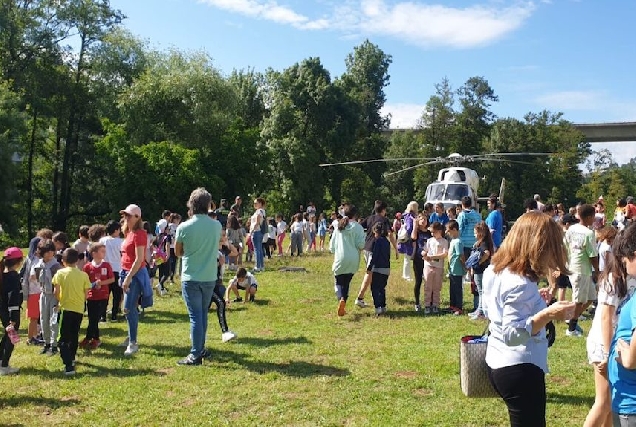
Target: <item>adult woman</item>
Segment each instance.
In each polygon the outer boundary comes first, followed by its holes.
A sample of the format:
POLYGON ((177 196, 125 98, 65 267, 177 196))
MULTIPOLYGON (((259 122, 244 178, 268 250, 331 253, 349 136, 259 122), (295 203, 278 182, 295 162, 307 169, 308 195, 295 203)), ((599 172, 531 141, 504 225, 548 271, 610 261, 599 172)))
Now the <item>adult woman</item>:
POLYGON ((421 287, 423 280, 424 261, 421 253, 426 249, 428 239, 432 237, 432 235, 428 228, 429 226, 428 216, 424 211, 419 214, 416 220, 411 236, 413 248, 413 269, 415 277, 414 293, 415 299, 415 311, 417 312, 421 311, 420 300, 421 287))
MULTIPOLYGON (((409 237, 409 241, 398 243, 398 252, 404 254, 403 269, 402 278, 409 281, 411 280, 411 260, 413 256, 414 243, 412 239, 410 238, 413 232, 414 225, 419 207, 417 201, 411 201, 407 206, 405 212, 401 217, 402 221, 401 226, 405 227, 409 237)), ((397 235, 398 229, 397 231, 394 226, 394 231, 397 235)))
POLYGON ((256 198, 254 201, 254 207, 255 211, 250 220, 250 233, 254 247, 255 257, 256 259, 255 272, 264 271, 264 255, 262 242, 264 234, 267 232, 268 228, 264 206, 265 208, 265 200, 262 198, 256 198))
POLYGON ((570 318, 574 312, 575 303, 562 301, 548 307, 545 301, 552 298, 546 290, 538 290, 537 284, 540 277, 544 277, 552 270, 567 271, 566 265, 567 257, 563 243, 563 230, 548 216, 539 212, 529 212, 519 218, 500 248, 492 259, 492 266, 484 272, 484 308, 486 316, 490 319, 488 344, 486 356, 490 381, 507 406, 512 427, 541 427, 546 425, 545 413, 546 403, 545 374, 548 370, 547 365, 548 344, 545 328, 546 324, 555 319, 561 320, 570 318))
POLYGON ((152 289, 149 275, 146 265, 147 232, 142 228, 141 209, 137 205, 131 204, 119 213, 124 216, 123 231, 125 237, 121 247, 121 263, 120 280, 124 295, 124 313, 127 319, 128 329, 127 347, 123 355, 130 356, 138 351, 137 337, 139 314, 137 308, 139 297, 143 295, 142 302, 142 308, 152 306, 152 289))

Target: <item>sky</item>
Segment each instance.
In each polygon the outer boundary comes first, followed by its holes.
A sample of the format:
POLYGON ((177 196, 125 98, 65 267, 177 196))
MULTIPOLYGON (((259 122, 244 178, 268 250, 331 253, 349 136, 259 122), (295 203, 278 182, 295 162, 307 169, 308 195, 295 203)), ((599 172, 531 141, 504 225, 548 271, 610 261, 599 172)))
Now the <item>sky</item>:
MULTIPOLYGON (((446 76, 455 89, 472 76, 484 76, 500 99, 491 107, 497 116, 521 118, 528 112, 547 110, 564 113, 564 118, 576 123, 636 122, 636 28, 633 24, 636 8, 634 0, 356 0, 111 0, 111 5, 127 15, 124 25, 134 34, 148 41, 151 47, 161 49, 204 50, 212 57, 216 66, 225 74, 250 67, 260 72, 270 68, 282 70, 308 57, 318 57, 334 78, 345 72, 345 57, 367 38, 392 57, 390 84, 386 89, 387 101, 383 111, 392 115, 391 128, 409 128, 415 125, 437 84, 446 76)), ((636 156, 636 142, 593 144, 593 150, 609 149, 619 164, 636 156)))

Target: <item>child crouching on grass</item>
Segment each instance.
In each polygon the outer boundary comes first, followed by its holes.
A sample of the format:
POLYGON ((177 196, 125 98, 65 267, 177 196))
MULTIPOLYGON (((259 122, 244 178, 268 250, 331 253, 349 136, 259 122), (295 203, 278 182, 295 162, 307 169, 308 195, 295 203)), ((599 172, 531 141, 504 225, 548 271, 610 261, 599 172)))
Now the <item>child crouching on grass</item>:
POLYGON ((67 248, 62 255, 62 260, 65 267, 57 272, 53 278, 55 296, 59 302, 60 318, 60 331, 58 344, 61 358, 65 366, 65 375, 70 376, 75 375, 75 358, 77 353, 79 332, 83 316, 85 301, 91 286, 88 275, 76 267, 80 255, 75 249, 67 248))
POLYGON ((373 230, 375 240, 372 247, 372 253, 367 266, 367 272, 371 277, 371 288, 375 309, 376 316, 380 316, 386 313, 386 287, 390 272, 390 259, 391 249, 389 241, 383 234, 383 224, 379 222, 374 225, 373 230))
POLYGON ((105 310, 108 303, 110 285, 115 281, 114 274, 109 263, 104 260, 106 253, 105 245, 101 243, 92 243, 89 248, 90 256, 92 260, 83 266, 83 270, 89 277, 91 284, 91 288, 88 292, 87 299, 87 307, 89 324, 86 331, 86 336, 79 346, 83 348, 97 349, 101 345, 99 329, 99 321, 105 310))
POLYGON ((20 311, 23 300, 23 295, 21 281, 18 272, 23 260, 23 256, 22 252, 19 248, 13 247, 5 250, 2 261, 0 261, 0 318, 2 326, 2 338, 0 342, 0 376, 17 374, 20 369, 11 367, 9 363, 14 347, 10 337, 7 328, 12 327, 16 334, 20 325, 20 311))
POLYGON ((239 268, 235 277, 229 281, 229 285, 225 293, 225 303, 230 304, 229 295, 231 291, 235 294, 236 298, 233 302, 241 302, 246 303, 249 299, 249 302, 253 302, 257 291, 258 285, 255 277, 244 268, 239 268), (245 290, 245 298, 244 300, 240 297, 239 290, 245 290))

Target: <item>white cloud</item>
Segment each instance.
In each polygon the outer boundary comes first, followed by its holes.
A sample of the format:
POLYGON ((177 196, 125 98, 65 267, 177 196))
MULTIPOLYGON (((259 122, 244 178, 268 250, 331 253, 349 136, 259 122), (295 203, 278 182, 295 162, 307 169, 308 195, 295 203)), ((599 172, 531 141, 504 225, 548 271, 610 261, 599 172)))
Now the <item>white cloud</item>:
POLYGON ((598 111, 604 118, 598 121, 636 121, 636 102, 617 99, 604 91, 582 90, 573 90, 571 91, 561 91, 546 93, 535 98, 535 103, 543 108, 556 111, 598 111))
POLYGON ((613 160, 619 165, 628 163, 632 158, 636 158, 636 141, 631 142, 614 142, 598 143, 592 144, 592 150, 596 151, 600 151, 603 149, 609 150, 612 154, 613 160))
POLYGON ((381 111, 382 115, 391 114, 391 122, 390 127, 393 129, 410 129, 416 127, 426 107, 424 104, 419 104, 400 103, 396 104, 386 104, 381 111))
POLYGON ((262 19, 307 30, 329 29, 339 31, 346 35, 355 34, 389 36, 424 48, 441 47, 466 48, 482 46, 492 43, 519 28, 531 15, 536 8, 531 1, 519 3, 512 6, 503 6, 492 3, 462 8, 423 3, 422 1, 406 0, 390 5, 384 0, 347 0, 333 6, 321 5, 330 9, 327 14, 318 18, 314 18, 298 13, 290 7, 280 4, 275 0, 199 0, 214 7, 258 19, 262 19))

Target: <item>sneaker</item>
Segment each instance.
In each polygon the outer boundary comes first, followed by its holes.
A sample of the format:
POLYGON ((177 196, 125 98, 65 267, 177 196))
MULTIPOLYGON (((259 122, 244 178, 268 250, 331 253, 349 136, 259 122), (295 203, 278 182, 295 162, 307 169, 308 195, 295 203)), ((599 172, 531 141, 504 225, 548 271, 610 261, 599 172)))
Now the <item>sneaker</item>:
POLYGON ((583 336, 582 332, 581 332, 578 330, 570 331, 569 329, 567 330, 566 331, 566 336, 575 337, 581 337, 583 336))
POLYGON ((162 297, 167 295, 168 293, 168 291, 164 288, 165 289, 161 289, 160 292, 160 296, 162 296, 162 297))
POLYGON ((222 341, 223 343, 228 342, 237 338, 237 335, 231 331, 228 331, 222 334, 222 341))
POLYGON ((89 344, 90 344, 90 340, 88 338, 84 338, 79 344, 79 348, 84 349, 88 348, 89 344))
POLYGON ((200 357, 196 357, 191 354, 190 354, 185 358, 183 359, 178 361, 177 364, 181 366, 197 366, 202 364, 202 358, 200 357))
POLYGON ((242 297, 238 297, 234 299, 233 302, 236 303, 241 302, 243 301, 242 297))
POLYGON ((111 322, 118 322, 118 316, 116 314, 112 314, 111 317, 111 322))
POLYGON ((578 319, 578 321, 584 321, 589 319, 586 316, 582 315, 580 315, 578 319))
POLYGON ((44 342, 34 337, 32 337, 27 341, 27 345, 29 345, 40 346, 44 344, 44 342))
POLYGON ((424 309, 424 314, 431 314, 431 307, 426 306, 424 309))
POLYGON ((255 295, 253 294, 251 294, 249 298, 249 302, 254 302, 255 300, 255 295))
POLYGON ((439 307, 435 306, 434 307, 433 305, 431 310, 433 314, 438 314, 439 312, 439 307))
POLYGON ((44 355, 51 350, 50 349, 50 345, 45 345, 42 349, 40 353, 40 354, 44 355))
POLYGON ((415 307, 415 312, 421 312, 421 306, 418 304, 416 304, 415 307))
POLYGON ((106 323, 107 321, 106 317, 102 317, 99 319, 99 323, 106 323))
POLYGON ((74 376, 76 373, 74 365, 70 364, 72 365, 69 365, 65 366, 65 373, 64 371, 65 376, 74 376))
POLYGON ((50 351, 47 353, 49 356, 53 356, 57 354, 58 352, 57 346, 53 345, 50 347, 50 351))
POLYGON ((101 344, 101 340, 97 339, 93 339, 92 341, 91 339, 89 346, 90 344, 90 349, 93 350, 97 349, 101 344))
POLYGON ((19 368, 15 368, 8 366, 6 367, 0 367, 0 376, 14 375, 19 373, 19 368))
POLYGON ((204 359, 211 358, 212 354, 208 349, 204 349, 201 353, 201 359, 204 359))
POLYGON ((368 307, 368 306, 363 299, 357 298, 354 304, 360 308, 364 308, 368 307))
POLYGON ((134 343, 129 343, 124 353, 125 356, 130 356, 138 352, 138 344, 134 343))
POLYGON ((385 312, 384 308, 382 307, 379 307, 375 308, 375 313, 376 317, 382 316, 385 312))
POLYGON ((452 312, 453 315, 456 316, 461 316, 463 313, 461 309, 455 308, 452 312))
POLYGON ((128 347, 129 343, 129 338, 126 338, 122 343, 118 345, 118 347, 122 347, 123 348, 128 347))
POLYGON ((344 316, 346 313, 345 306, 346 308, 346 302, 342 297, 339 302, 338 304, 337 315, 340 317, 344 316))

